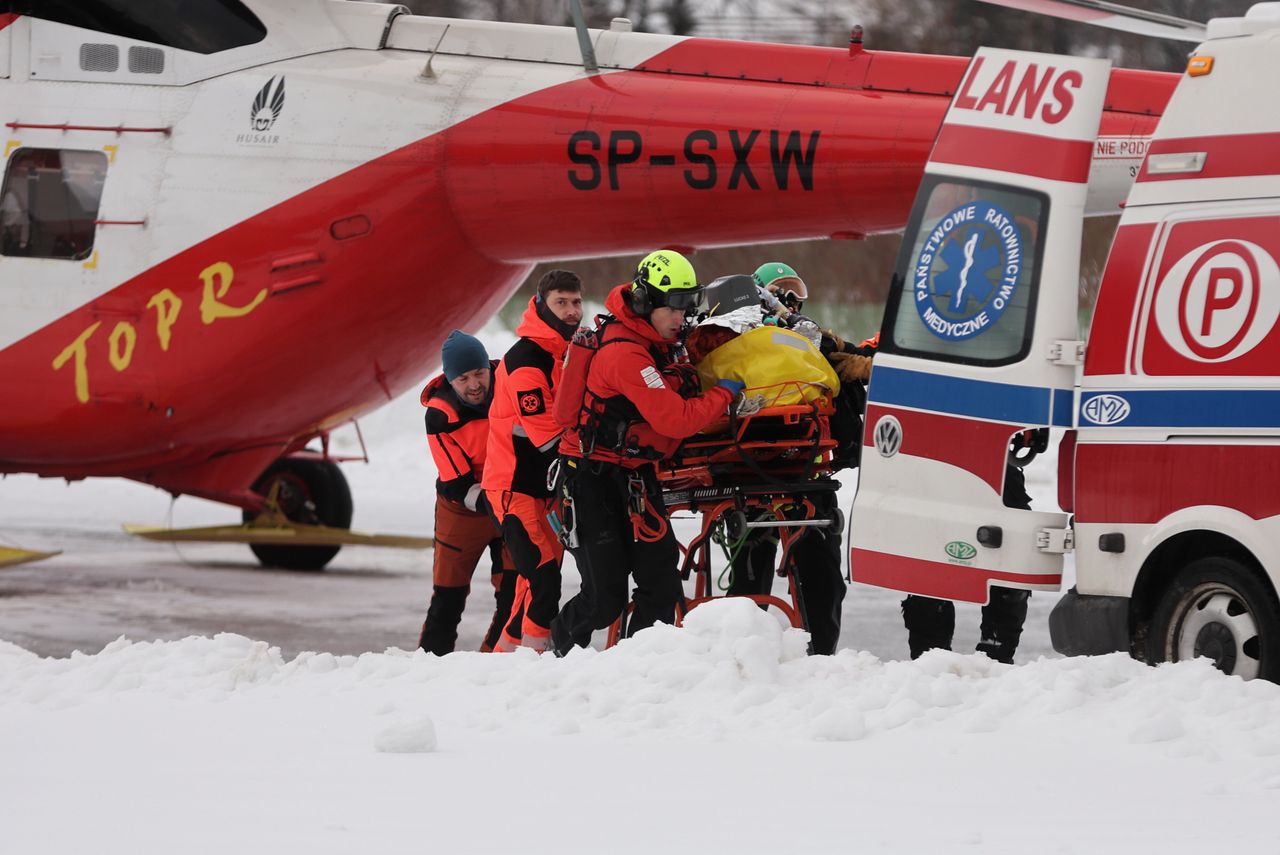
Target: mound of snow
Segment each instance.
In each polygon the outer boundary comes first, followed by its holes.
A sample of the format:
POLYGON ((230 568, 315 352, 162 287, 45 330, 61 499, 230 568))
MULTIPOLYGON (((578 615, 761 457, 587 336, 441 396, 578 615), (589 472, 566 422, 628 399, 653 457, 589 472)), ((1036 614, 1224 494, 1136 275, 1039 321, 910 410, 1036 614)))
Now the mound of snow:
POLYGON ((503 844, 493 813, 497 801, 503 829, 519 828, 526 851, 554 848, 568 828, 591 850, 606 838, 615 851, 790 851, 803 831, 806 851, 944 852, 980 845, 983 852, 1191 853, 1221 843, 1221 824, 1204 820, 1208 807, 1231 814, 1233 846, 1264 851, 1274 840, 1274 803, 1280 784, 1280 685, 1226 678, 1203 661, 1151 668, 1122 656, 1041 660, 1016 668, 976 656, 935 650, 913 662, 887 662, 849 650, 830 657, 805 657, 806 637, 745 601, 722 601, 695 608, 682 628, 655 626, 607 651, 575 650, 568 657, 459 653, 442 658, 394 649, 355 657, 308 652, 288 661, 266 644, 232 634, 162 643, 115 642, 96 655, 47 660, 0 645, 0 793, 7 846, 16 852, 166 852, 197 835, 203 852, 306 848, 307 852, 400 851, 428 840, 441 851, 487 851, 503 844), (147 821, 123 828, 119 820, 145 805, 147 821))
POLYGON ((416 720, 399 721, 382 729, 375 735, 374 746, 377 751, 388 753, 428 753, 436 750, 437 738, 434 723, 428 718, 420 718, 416 720))

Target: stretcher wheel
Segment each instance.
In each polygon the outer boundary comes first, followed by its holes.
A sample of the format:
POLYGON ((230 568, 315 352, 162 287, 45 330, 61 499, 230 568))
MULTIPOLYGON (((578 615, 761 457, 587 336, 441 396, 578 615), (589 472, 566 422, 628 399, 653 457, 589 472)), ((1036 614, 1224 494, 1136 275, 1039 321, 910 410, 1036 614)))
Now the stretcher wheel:
POLYGON ((833 509, 830 519, 830 524, 833 530, 838 534, 845 530, 845 516, 837 504, 833 509))
POLYGON ((725 532, 728 539, 732 541, 738 541, 745 537, 747 532, 747 518, 745 513, 740 510, 734 510, 725 513, 723 518, 725 527, 725 532))

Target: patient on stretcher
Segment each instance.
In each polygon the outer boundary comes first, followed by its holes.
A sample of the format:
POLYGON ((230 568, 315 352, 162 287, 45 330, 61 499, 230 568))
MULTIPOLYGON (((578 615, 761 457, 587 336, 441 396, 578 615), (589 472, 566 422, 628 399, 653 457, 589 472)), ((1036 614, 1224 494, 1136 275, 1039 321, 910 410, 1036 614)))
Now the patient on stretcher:
POLYGON ((696 326, 686 341, 691 360, 697 368, 703 388, 708 389, 723 377, 746 383, 743 401, 738 410, 739 415, 753 413, 765 408, 795 404, 838 395, 840 388, 839 378, 819 348, 821 330, 809 320, 788 329, 770 323, 774 316, 756 299, 743 299, 737 296, 749 283, 753 296, 755 287, 749 276, 736 276, 719 279, 708 286, 708 302, 712 312, 696 326), (732 296, 726 299, 724 291, 733 291, 732 296), (727 305, 731 311, 716 311, 727 305), (747 280, 746 284, 726 280, 747 280))

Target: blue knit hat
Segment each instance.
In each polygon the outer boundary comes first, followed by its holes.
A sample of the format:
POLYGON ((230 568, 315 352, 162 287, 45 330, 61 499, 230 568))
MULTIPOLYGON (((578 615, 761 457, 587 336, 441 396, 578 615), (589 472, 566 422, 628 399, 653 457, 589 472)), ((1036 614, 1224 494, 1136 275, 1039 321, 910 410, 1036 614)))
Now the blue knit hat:
POLYGON ((442 346, 442 361, 445 378, 450 382, 462 374, 476 369, 489 367, 489 357, 484 346, 478 339, 459 330, 453 330, 442 346))

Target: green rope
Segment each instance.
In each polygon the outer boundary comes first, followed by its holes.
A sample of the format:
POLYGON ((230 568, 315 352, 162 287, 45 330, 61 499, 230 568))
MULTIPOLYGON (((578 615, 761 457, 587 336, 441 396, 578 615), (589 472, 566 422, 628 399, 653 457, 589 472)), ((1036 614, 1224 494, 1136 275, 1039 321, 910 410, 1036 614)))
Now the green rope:
MULTIPOLYGON (((736 541, 731 544, 725 532, 725 523, 722 517, 713 530, 712 540, 720 546, 728 562, 717 578, 716 583, 717 589, 722 592, 729 590, 733 582, 733 571, 734 563, 750 535, 750 530, 745 530, 742 536, 736 541)), ((754 521, 762 521, 768 519, 777 519, 777 515, 770 512, 765 512, 756 517, 754 521)), ((770 538, 775 546, 781 541, 776 535, 770 538)))
POLYGON ((726 533, 727 526, 723 517, 715 523, 712 531, 711 538, 721 549, 729 563, 725 569, 719 575, 716 582, 717 588, 721 591, 726 591, 732 583, 732 575, 733 563, 747 539, 747 531, 743 533, 742 537, 731 543, 726 533), (726 574, 729 580, 726 585, 726 574))

